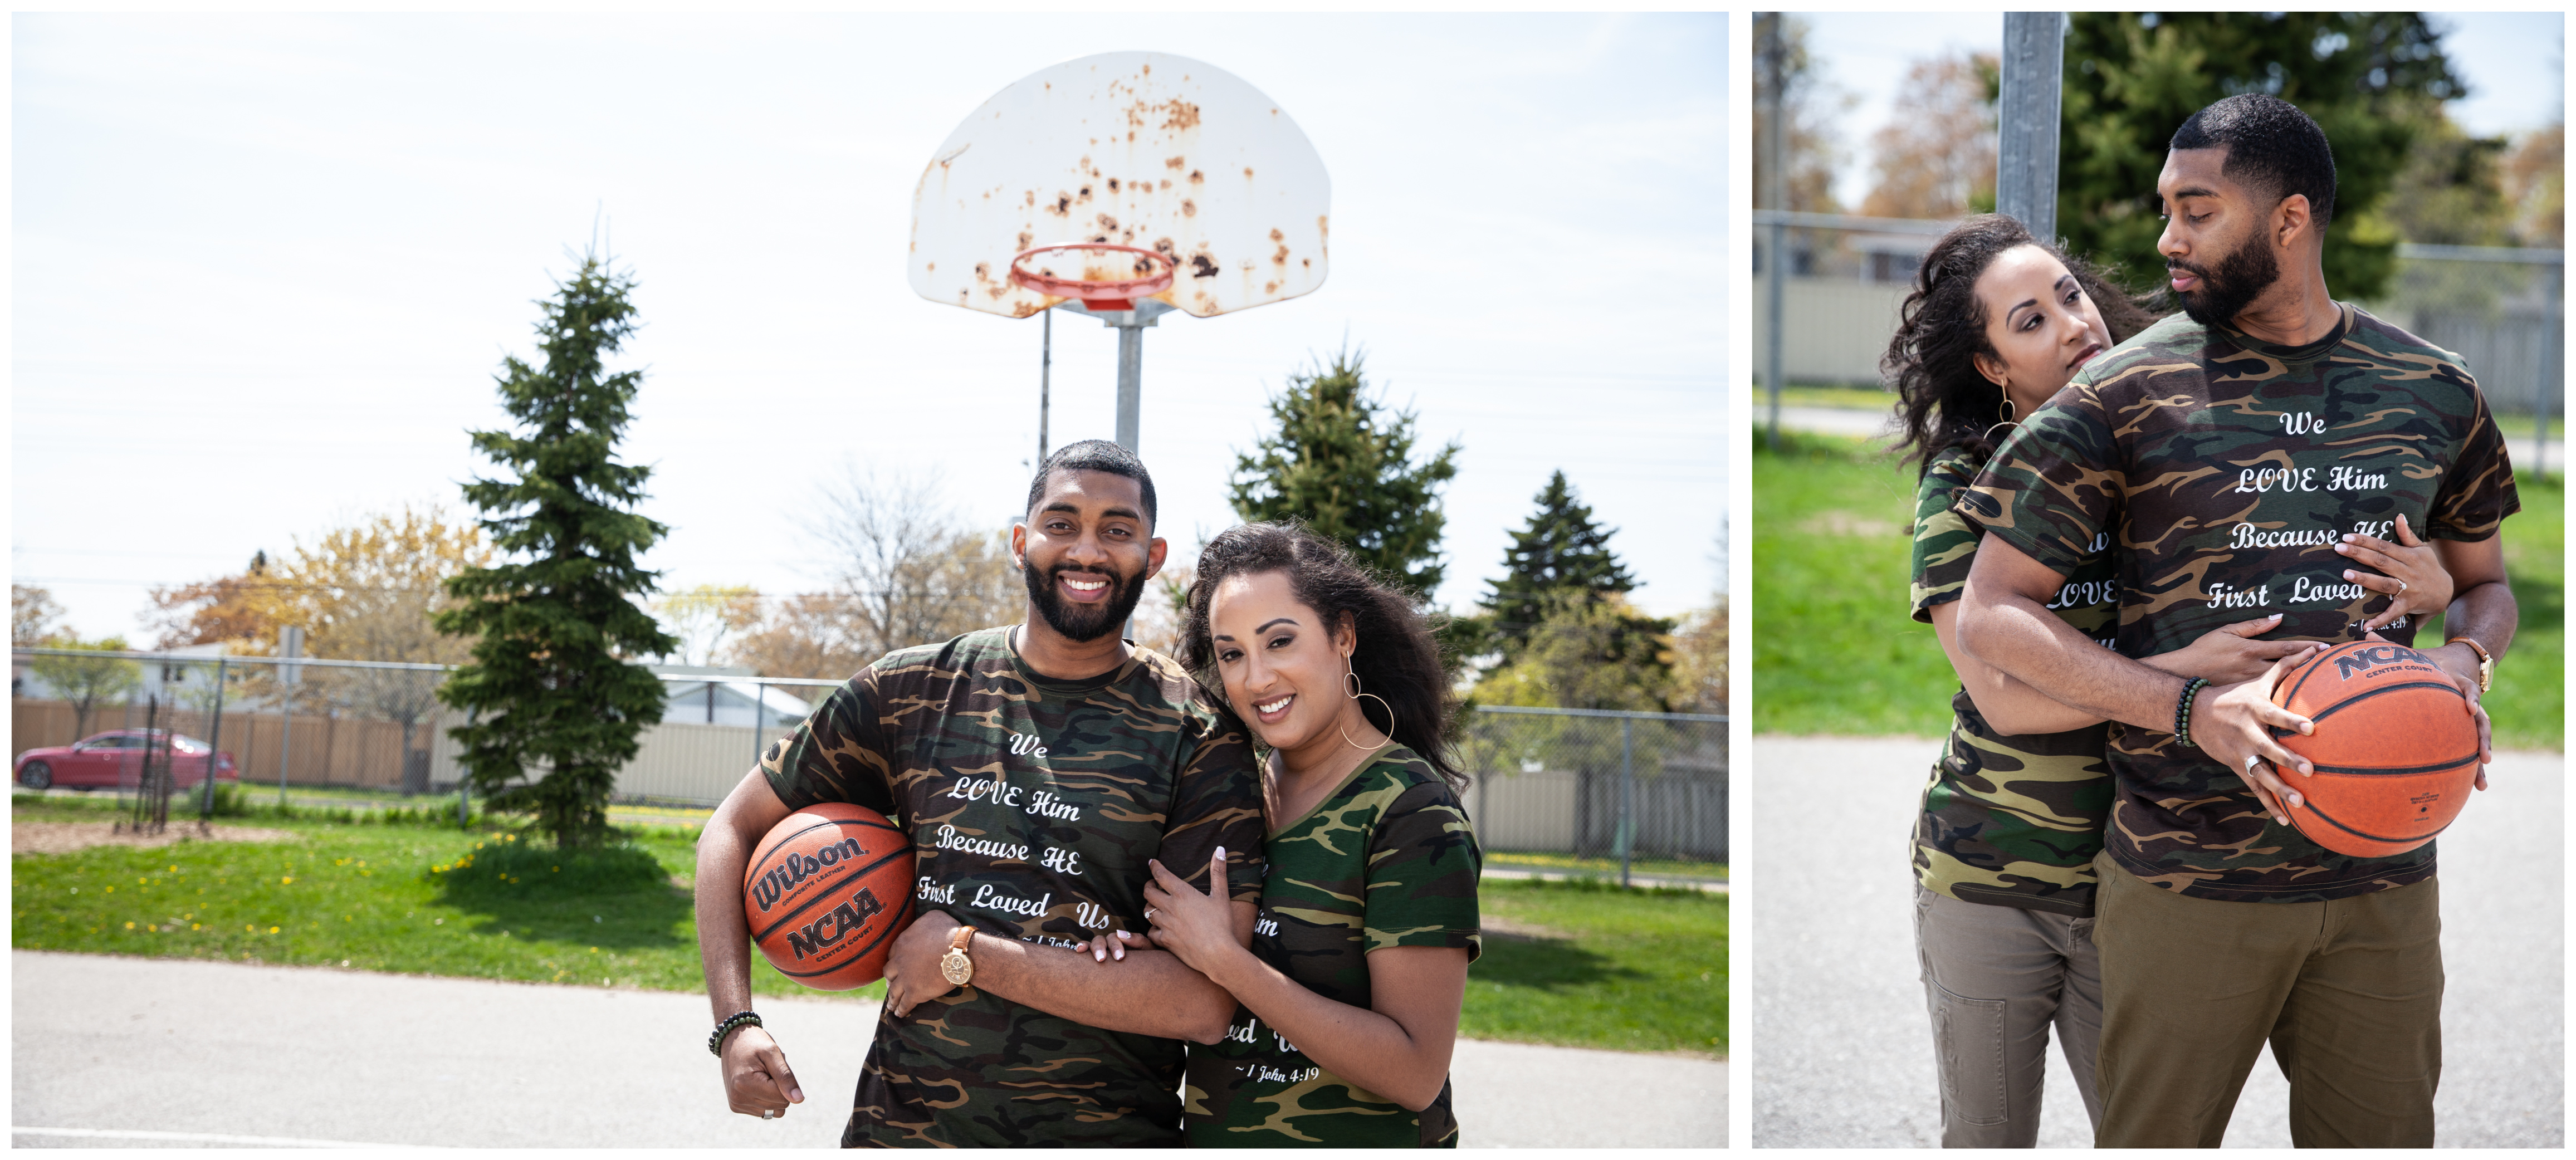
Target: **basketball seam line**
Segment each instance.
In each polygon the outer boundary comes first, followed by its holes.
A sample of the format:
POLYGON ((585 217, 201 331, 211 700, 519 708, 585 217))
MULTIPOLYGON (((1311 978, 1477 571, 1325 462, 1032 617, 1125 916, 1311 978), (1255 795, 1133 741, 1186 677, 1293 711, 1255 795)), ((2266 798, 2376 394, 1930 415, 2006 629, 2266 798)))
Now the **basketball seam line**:
POLYGON ((816 822, 782 838, 767 850, 759 853, 751 861, 750 866, 760 865, 787 843, 817 829, 835 825, 856 825, 886 829, 901 835, 903 830, 889 823, 852 818, 848 819, 821 819, 816 822))
POLYGON ((2448 822, 2419 838, 2385 837, 2364 832, 2342 823, 2311 804, 2305 808, 2320 819, 2342 831, 2367 840, 2396 844, 2411 842, 2418 846, 2430 841, 2449 826, 2448 822))

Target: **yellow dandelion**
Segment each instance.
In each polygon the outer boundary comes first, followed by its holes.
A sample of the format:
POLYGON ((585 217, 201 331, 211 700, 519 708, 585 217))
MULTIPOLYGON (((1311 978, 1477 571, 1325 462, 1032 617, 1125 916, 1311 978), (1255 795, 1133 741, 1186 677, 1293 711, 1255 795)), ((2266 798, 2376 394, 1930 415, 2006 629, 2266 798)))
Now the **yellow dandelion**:
POLYGON ((288 885, 292 883, 294 879, 290 876, 281 878, 281 885, 288 885))
POLYGON ((269 934, 276 934, 280 933, 280 928, 276 926, 269 927, 269 934))
POLYGON ((129 921, 124 924, 126 929, 131 930, 135 929, 136 923, 129 921))

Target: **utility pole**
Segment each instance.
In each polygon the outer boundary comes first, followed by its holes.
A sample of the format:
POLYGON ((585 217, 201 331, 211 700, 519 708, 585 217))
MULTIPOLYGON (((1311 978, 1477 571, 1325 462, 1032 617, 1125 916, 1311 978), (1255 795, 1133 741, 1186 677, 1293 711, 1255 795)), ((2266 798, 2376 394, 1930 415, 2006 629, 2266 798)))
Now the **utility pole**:
MULTIPOLYGON (((1785 91, 1787 57, 1782 13, 1757 13, 1757 50, 1763 63, 1759 72, 1765 170, 1760 190, 1765 207, 1776 212, 1788 210, 1786 171, 1788 157, 1785 91)), ((1765 381, 1769 399, 1768 442, 1775 454, 1779 450, 1786 252, 1786 225, 1775 217, 1769 226, 1765 268, 1768 315, 1766 330, 1765 381)))
POLYGON ((2059 164, 2060 111, 2065 15, 2059 12, 2008 12, 2003 15, 2004 31, 1999 101, 1997 211, 2020 221, 2035 238, 2054 242, 2059 164))

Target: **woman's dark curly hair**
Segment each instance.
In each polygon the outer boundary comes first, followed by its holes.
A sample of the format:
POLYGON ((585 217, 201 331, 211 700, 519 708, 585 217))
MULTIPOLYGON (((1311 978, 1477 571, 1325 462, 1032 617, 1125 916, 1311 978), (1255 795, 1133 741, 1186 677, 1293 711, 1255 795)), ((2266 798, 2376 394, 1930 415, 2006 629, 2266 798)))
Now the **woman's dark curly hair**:
POLYGON ((1454 765, 1446 742, 1454 706, 1437 639, 1411 599, 1361 566, 1341 544, 1297 524, 1251 523, 1228 529, 1209 541, 1201 552, 1183 611, 1181 662, 1221 698, 1225 697, 1210 626, 1213 593, 1227 579, 1276 571, 1286 573, 1296 598, 1321 616, 1326 633, 1350 623, 1357 637, 1351 664, 1365 692, 1384 699, 1383 707, 1364 696, 1359 704, 1370 722, 1432 766, 1456 793, 1465 790, 1468 776, 1454 765), (1380 721, 1389 707, 1394 712, 1392 721, 1380 721))
POLYGON ((2037 246, 2067 267, 2100 314, 2115 346, 2152 324, 2164 314, 2155 299, 2142 297, 2112 282, 2100 269, 2036 238, 2015 218, 1993 214, 1971 216, 1940 237, 1925 255, 1914 286, 1900 307, 1900 323, 1880 363, 1884 381, 1900 396, 1897 411, 1903 438, 1898 444, 1924 473, 1933 459, 1951 447, 1963 447, 1980 466, 1996 448, 1984 435, 2001 420, 2001 390, 1975 368, 1975 354, 1996 355, 1986 336, 1987 318, 1973 287, 1997 257, 2021 245, 2037 246))

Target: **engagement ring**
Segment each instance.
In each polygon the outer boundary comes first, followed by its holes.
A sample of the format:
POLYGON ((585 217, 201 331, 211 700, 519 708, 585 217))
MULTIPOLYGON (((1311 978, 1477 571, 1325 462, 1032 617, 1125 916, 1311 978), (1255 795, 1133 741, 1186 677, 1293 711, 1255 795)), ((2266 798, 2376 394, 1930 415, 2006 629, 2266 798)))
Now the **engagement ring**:
POLYGON ((1144 916, 1149 922, 1153 921, 1157 912, 1155 908, 1148 907, 1144 912, 1144 916))

